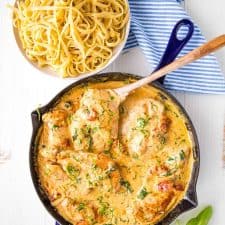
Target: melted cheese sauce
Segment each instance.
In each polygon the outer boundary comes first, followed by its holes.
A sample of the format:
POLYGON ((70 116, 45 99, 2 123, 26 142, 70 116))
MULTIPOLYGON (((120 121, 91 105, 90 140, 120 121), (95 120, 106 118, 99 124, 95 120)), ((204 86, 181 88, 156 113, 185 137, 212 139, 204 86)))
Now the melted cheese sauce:
POLYGON ((94 90, 97 89, 111 89, 122 86, 125 82, 114 81, 87 85, 91 90, 81 86, 73 89, 65 95, 51 111, 42 116, 43 124, 38 147, 38 168, 40 181, 52 204, 64 218, 74 225, 130 225, 155 224, 167 215, 179 202, 183 198, 189 183, 193 163, 192 142, 185 124, 185 119, 170 99, 154 87, 143 87, 130 94, 120 106, 115 96, 108 90, 94 90))

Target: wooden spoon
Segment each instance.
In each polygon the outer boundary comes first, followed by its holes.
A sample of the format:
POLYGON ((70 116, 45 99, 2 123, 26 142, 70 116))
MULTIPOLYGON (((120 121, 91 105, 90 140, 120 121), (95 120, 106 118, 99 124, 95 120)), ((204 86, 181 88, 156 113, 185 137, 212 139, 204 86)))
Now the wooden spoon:
POLYGON ((220 36, 219 36, 212 40, 204 44, 178 59, 164 67, 155 72, 148 76, 135 82, 120 88, 114 89, 114 90, 120 97, 121 101, 125 100, 126 96, 132 91, 144 85, 148 84, 172 71, 173 71, 183 66, 193 62, 200 58, 209 54, 225 46, 225 34, 224 34, 220 36))

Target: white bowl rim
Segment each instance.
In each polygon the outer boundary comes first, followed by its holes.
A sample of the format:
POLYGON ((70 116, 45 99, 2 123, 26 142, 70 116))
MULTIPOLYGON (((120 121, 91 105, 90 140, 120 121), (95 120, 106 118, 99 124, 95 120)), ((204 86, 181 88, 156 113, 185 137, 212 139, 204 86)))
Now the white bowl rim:
MULTIPOLYGON (((126 25, 125 34, 123 41, 117 46, 113 49, 113 55, 110 59, 104 66, 93 71, 88 72, 72 77, 62 77, 55 71, 48 66, 44 67, 40 67, 36 62, 32 62, 26 55, 24 50, 22 46, 22 43, 19 36, 18 29, 13 26, 13 31, 15 40, 19 49, 21 53, 29 64, 31 64, 34 68, 42 73, 47 75, 51 77, 55 77, 60 79, 69 80, 76 80, 81 79, 92 76, 92 75, 97 74, 104 70, 116 60, 122 51, 125 46, 126 43, 130 32, 131 16, 130 8, 128 0, 125 0, 128 6, 128 11, 129 17, 126 25)), ((15 0, 15 4, 14 5, 16 4, 17 0, 15 0)))

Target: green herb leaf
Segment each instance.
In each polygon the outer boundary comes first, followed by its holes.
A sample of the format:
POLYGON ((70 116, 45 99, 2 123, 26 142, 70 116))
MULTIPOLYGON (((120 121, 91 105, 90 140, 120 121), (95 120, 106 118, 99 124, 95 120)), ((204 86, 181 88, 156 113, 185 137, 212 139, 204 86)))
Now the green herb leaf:
POLYGON ((198 223, 198 222, 197 218, 193 218, 189 220, 187 224, 188 225, 197 225, 198 223))
POLYGON ((168 159, 169 162, 172 162, 176 160, 176 158, 175 157, 171 157, 171 155, 168 159))
POLYGON ((140 128, 144 128, 148 123, 149 120, 150 119, 141 117, 137 119, 137 127, 140 128))
POLYGON ((80 203, 78 206, 77 210, 78 208, 78 212, 79 211, 83 210, 85 208, 85 204, 84 203, 80 203))
POLYGON ((160 144, 162 145, 166 144, 166 139, 165 135, 159 134, 158 136, 160 144))
POLYGON ((183 161, 185 158, 185 153, 182 149, 179 154, 180 155, 180 159, 183 161))
POLYGON ((52 127, 52 130, 55 130, 59 128, 59 126, 54 124, 52 127))
POLYGON ((121 179, 120 182, 120 184, 126 188, 128 192, 132 193, 133 191, 133 190, 129 182, 126 180, 121 179))
POLYGON ((109 213, 109 203, 103 201, 103 197, 101 195, 98 199, 100 206, 98 209, 98 212, 101 216, 106 215, 109 213))
POLYGON ((92 133, 94 133, 98 131, 99 129, 99 127, 95 127, 93 128, 92 129, 92 133))
POLYGON ((79 169, 74 167, 74 166, 70 164, 68 165, 67 165, 66 169, 70 177, 74 179, 79 175, 80 171, 79 169))
POLYGON ((146 197, 149 193, 145 187, 143 187, 137 197, 142 200, 146 197))
POLYGON ((78 132, 77 128, 74 128, 73 134, 72 138, 74 142, 76 140, 78 136, 78 132))
POLYGON ((191 220, 190 219, 186 225, 208 225, 209 222, 212 216, 213 212, 212 206, 209 206, 207 207, 199 213, 197 217, 193 218, 191 220))

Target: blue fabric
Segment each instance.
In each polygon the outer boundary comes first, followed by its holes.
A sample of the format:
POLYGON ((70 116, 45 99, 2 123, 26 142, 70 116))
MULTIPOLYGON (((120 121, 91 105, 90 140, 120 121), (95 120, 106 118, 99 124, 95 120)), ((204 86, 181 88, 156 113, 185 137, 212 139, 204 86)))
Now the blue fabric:
MULTIPOLYGON (((139 46, 142 50, 146 57, 147 61, 156 67, 166 47, 172 29, 178 20, 185 18, 191 19, 184 10, 180 4, 181 0, 129 0, 131 11, 131 30, 125 49, 129 49, 133 47, 139 46)), ((164 84, 165 87, 170 90, 186 91, 202 93, 225 94, 225 82, 224 77, 220 69, 217 61, 214 55, 212 54, 201 59, 180 69, 170 73, 166 77, 164 84)), ((187 53, 205 42, 205 39, 202 35, 197 25, 195 25, 195 30, 192 38, 184 48, 180 54, 179 57, 187 53)))

